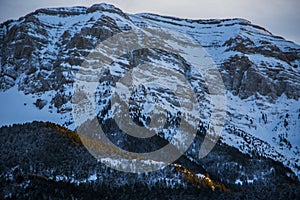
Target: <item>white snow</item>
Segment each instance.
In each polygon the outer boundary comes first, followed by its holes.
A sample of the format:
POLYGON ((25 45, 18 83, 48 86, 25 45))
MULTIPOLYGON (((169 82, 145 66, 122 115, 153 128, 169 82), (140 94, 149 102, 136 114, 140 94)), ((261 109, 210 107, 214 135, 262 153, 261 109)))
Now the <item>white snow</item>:
MULTIPOLYGON (((260 40, 269 41, 282 50, 290 48, 300 49, 296 44, 274 37, 266 31, 252 27, 248 21, 241 19, 234 19, 214 24, 206 24, 189 20, 173 19, 151 14, 143 14, 129 15, 132 22, 117 14, 107 11, 98 11, 91 13, 84 13, 85 7, 72 8, 78 15, 67 16, 39 14, 35 16, 43 23, 50 27, 48 33, 51 42, 39 51, 42 65, 51 65, 52 61, 57 59, 59 48, 57 44, 62 34, 66 31, 73 35, 79 32, 82 27, 91 27, 97 19, 107 16, 115 20, 120 28, 129 26, 134 30, 141 29, 135 24, 143 24, 149 28, 161 27, 173 30, 173 37, 181 37, 184 33, 199 43, 206 51, 197 53, 197 49, 182 45, 170 40, 166 41, 165 45, 182 52, 180 55, 190 62, 194 67, 191 73, 195 73, 195 69, 200 57, 207 53, 218 66, 232 56, 243 54, 232 51, 227 51, 223 44, 228 40, 237 36, 248 38, 254 42, 254 46, 261 45, 260 40), (246 26, 240 23, 248 24, 246 26)), ((274 102, 260 95, 243 100, 228 91, 227 96, 228 126, 222 131, 222 142, 235 147, 245 154, 255 150, 260 154, 278 161, 291 168, 300 178, 300 171, 294 167, 296 163, 300 167, 300 101, 288 99, 284 94, 274 102), (291 148, 279 144, 279 134, 286 134, 285 138, 291 143, 291 148), (232 134, 227 130, 231 127, 235 127, 245 132, 244 137, 232 134), (284 125, 286 119, 288 126, 284 125)), ((42 94, 26 95, 15 87, 0 93, 0 126, 35 121, 50 121, 62 125, 73 120, 72 113, 58 114, 55 109, 49 109, 51 99, 56 95, 54 91, 42 94), (34 104, 37 98, 48 101, 43 109, 39 110, 34 104)), ((281 74, 290 69, 295 80, 299 77, 300 68, 295 69, 282 60, 258 54, 250 54, 246 56, 263 72, 265 67, 261 66, 262 61, 269 67, 282 70, 281 74)), ((152 77, 161 70, 145 71, 144 78, 152 92, 161 85, 166 85, 172 90, 185 83, 175 80, 175 76, 162 77, 158 80, 149 81, 148 77, 152 77)), ((115 64, 110 67, 110 74, 118 76, 124 75, 125 71, 121 65, 115 64)), ((180 70, 176 66, 172 66, 165 60, 152 60, 154 65, 167 69, 171 67, 175 70, 180 70)), ((144 107, 143 114, 148 113, 155 108, 150 100, 144 107)), ((168 111, 177 112, 166 100, 160 102, 168 111)), ((79 121, 95 116, 94 111, 81 117, 79 121)), ((102 89, 99 89, 101 94, 114 89, 104 85, 102 89)), ((8 30, 14 25, 22 23, 24 19, 9 23, 8 30)), ((81 66, 71 66, 67 63, 62 63, 62 67, 77 69, 81 66)), ((211 108, 207 101, 202 105, 205 112, 211 108)), ((95 111, 95 105, 86 105, 85 109, 95 111)), ((111 5, 101 4, 100 6, 105 9, 113 9, 111 5)), ((43 39, 41 35, 30 32, 29 35, 43 39)), ((190 112, 194 116, 198 116, 199 112, 195 109, 190 112)), ((107 104, 96 107, 96 111, 102 110, 107 104)), ((204 116, 204 121, 208 123, 209 116, 204 116)), ((72 124, 67 128, 74 129, 76 125, 72 124)), ((111 98, 111 94, 106 94, 105 99, 111 98)), ((120 60, 124 64, 129 64, 127 60, 120 60)), ((242 184, 241 180, 237 179, 236 184, 242 184)), ((110 111, 106 117, 113 117, 110 111)), ((94 174, 87 179, 95 179, 94 174)), ((71 92, 73 88, 68 88, 67 92, 71 92)), ((191 84, 196 87, 197 81, 191 84)), ((165 135, 166 139, 172 135, 165 135)), ((296 81, 291 80, 296 84, 300 83, 296 81)), ((294 63, 299 65, 299 60, 294 63)), ((95 88, 89 88, 91 92, 95 88)), ((66 105, 71 107, 70 102, 66 105)), ((254 182, 249 179, 249 183, 254 182)))
POLYGON ((241 185, 242 187, 243 183, 240 179, 239 180, 238 178, 235 182, 236 185, 241 185))
MULTIPOLYGON (((18 91, 16 86, 4 92, 0 92, 0 126, 13 124, 18 123, 23 123, 35 121, 50 121, 58 124, 62 124, 61 115, 54 112, 50 114, 47 104, 43 109, 39 110, 34 104, 37 97, 33 97, 33 95, 26 95, 22 92, 18 91)), ((49 104, 49 98, 44 100, 48 100, 49 104)))
POLYGON ((94 174, 92 175, 88 178, 89 183, 91 181, 96 181, 97 179, 97 174, 94 174))

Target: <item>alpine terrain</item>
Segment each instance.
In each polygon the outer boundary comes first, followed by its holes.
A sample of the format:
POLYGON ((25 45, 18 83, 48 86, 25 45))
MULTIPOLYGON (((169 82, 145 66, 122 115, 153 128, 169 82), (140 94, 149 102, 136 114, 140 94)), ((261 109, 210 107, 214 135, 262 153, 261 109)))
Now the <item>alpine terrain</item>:
MULTIPOLYGON (((170 198, 250 198, 281 198, 296 199, 300 189, 300 45, 274 35, 267 30, 244 19, 226 19, 192 20, 146 13, 128 14, 113 6, 104 3, 86 7, 52 8, 40 9, 17 20, 10 20, 0 24, 0 150, 0 198, 4 199, 107 198, 154 198, 160 195, 170 198), (128 157, 114 159, 107 155, 117 155, 120 150, 141 154, 158 150, 169 144, 176 150, 177 144, 186 141, 181 137, 176 137, 182 123, 195 127, 195 136, 179 158, 159 170, 135 173, 123 172, 107 166, 105 162, 119 164, 141 161, 145 164, 165 165, 161 162, 138 156, 132 160, 128 157), (127 121, 121 123, 116 120, 127 114, 120 111, 124 102, 128 102, 127 115, 137 127, 143 128, 160 121, 153 115, 158 115, 165 119, 162 128, 151 127, 155 134, 150 137, 135 137, 126 133, 127 121), (96 123, 113 146, 86 133, 96 123), (206 156, 200 158, 201 146, 209 134, 216 144, 206 156), (132 75, 134 86, 126 90, 128 74, 132 75), (94 148, 105 152, 100 159, 92 153, 94 148), (114 93, 122 88, 124 98, 117 99, 114 93), (186 99, 184 95, 192 93, 196 107, 191 106, 193 100, 186 99), (224 106, 213 108, 214 96, 218 96, 216 103, 224 106), (85 91, 95 83, 91 95, 85 91), (218 136, 217 123, 221 128, 218 136)), ((125 171, 138 171, 133 164, 128 164, 125 171)), ((98 129, 92 129, 98 138, 98 129)))

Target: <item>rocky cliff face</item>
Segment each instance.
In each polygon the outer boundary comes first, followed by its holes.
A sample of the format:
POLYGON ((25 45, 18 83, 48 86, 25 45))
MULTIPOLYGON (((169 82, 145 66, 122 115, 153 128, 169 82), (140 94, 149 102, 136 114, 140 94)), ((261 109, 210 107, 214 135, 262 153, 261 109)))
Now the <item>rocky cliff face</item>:
MULTIPOLYGON (((134 30, 142 30, 151 37, 152 32, 146 29, 164 28, 187 35, 201 45, 215 63, 221 74, 226 90, 227 103, 225 124, 221 136, 221 143, 235 148, 251 157, 269 158, 282 164, 292 170, 287 175, 300 177, 300 133, 300 46, 273 35, 266 30, 243 19, 209 20, 188 20, 149 14, 129 15, 110 5, 100 4, 88 8, 84 7, 41 9, 14 21, 8 21, 0 25, 0 43, 1 65, 0 71, 1 117, 2 125, 30 121, 36 119, 55 122, 71 129, 75 128, 71 102, 76 74, 85 70, 83 64, 89 54, 102 42, 118 34, 134 30), (11 115, 8 106, 18 109, 18 116, 11 115)), ((109 138, 124 149, 140 151, 157 149, 172 139, 172 135, 180 121, 180 107, 172 92, 166 88, 154 86, 146 88, 141 86, 136 88, 130 97, 130 109, 131 117, 139 126, 147 125, 151 119, 150 113, 153 109, 154 102, 159 102, 167 108, 167 127, 157 137, 138 146, 142 141, 126 136, 111 119, 115 117, 111 114, 114 108, 110 103, 112 92, 116 86, 116 81, 130 70, 140 65, 152 63, 157 66, 167 66, 164 68, 174 70, 187 77, 198 101, 200 120, 196 139, 185 155, 187 159, 201 166, 204 161, 198 158, 198 152, 202 140, 209 128, 209 92, 203 76, 193 71, 193 64, 188 62, 186 58, 167 51, 156 49, 138 49, 123 55, 114 61, 99 81, 96 94, 98 118, 107 131, 109 138)), ((227 182, 232 183, 243 179, 245 183, 257 179, 263 180, 265 176, 255 177, 243 177, 241 172, 227 182)), ((173 81, 171 77, 166 77, 165 84, 173 81)), ((169 33, 171 38, 177 34, 169 33)), ((184 82, 177 81, 178 86, 184 82)))

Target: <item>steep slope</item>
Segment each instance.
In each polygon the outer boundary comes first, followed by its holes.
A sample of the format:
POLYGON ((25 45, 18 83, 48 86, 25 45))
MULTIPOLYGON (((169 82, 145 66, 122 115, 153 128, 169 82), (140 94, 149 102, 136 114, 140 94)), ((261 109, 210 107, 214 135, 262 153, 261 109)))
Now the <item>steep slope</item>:
POLYGON ((299 177, 299 164, 300 159, 299 148, 300 141, 299 138, 300 122, 299 85, 300 81, 299 72, 299 53, 300 47, 294 43, 286 41, 278 36, 274 36, 264 29, 252 24, 248 21, 242 19, 224 20, 197 20, 199 21, 186 20, 149 14, 142 14, 131 18, 141 21, 147 20, 157 25, 183 32, 191 36, 201 44, 213 59, 220 70, 227 91, 227 123, 222 134, 222 138, 224 142, 238 148, 243 152, 253 154, 257 154, 279 160, 295 170, 299 177))
MULTIPOLYGON (((149 14, 127 15, 119 9, 107 4, 99 4, 88 8, 83 7, 40 9, 15 21, 8 21, 0 25, 1 71, 0 70, 1 90, 0 125, 26 122, 34 120, 52 121, 74 130, 75 126, 73 117, 71 100, 73 93, 73 85, 77 72, 83 69, 82 64, 90 52, 100 43, 117 34, 133 30, 142 30, 151 35, 146 29, 164 28, 188 35, 200 44, 211 57, 220 71, 226 90, 227 101, 226 122, 221 137, 221 142, 234 147, 240 151, 253 157, 258 156, 269 158, 282 163, 300 177, 300 103, 299 99, 300 93, 300 46, 273 35, 266 30, 243 19, 205 20, 188 20, 149 14)), ((162 138, 166 141, 170 141, 180 119, 178 102, 172 100, 172 91, 154 86, 149 88, 138 87, 131 96, 131 116, 137 124, 146 125, 156 97, 168 110, 168 128, 152 141, 154 145, 136 147, 142 141, 126 137, 111 120, 116 116, 111 115, 109 104, 115 85, 115 81, 131 69, 139 65, 152 63, 187 74, 194 68, 185 58, 169 52, 141 49, 122 56, 112 64, 107 73, 109 78, 100 80, 97 92, 97 114, 104 127, 108 127, 107 134, 114 143, 125 149, 143 151, 157 148, 157 141, 162 138)), ((203 77, 198 73, 192 73, 189 81, 197 97, 200 109, 201 122, 198 128, 198 135, 203 137, 209 129, 209 93, 203 77)), ((203 161, 198 158, 198 151, 203 140, 200 136, 191 146, 186 155, 188 159, 200 165, 203 161)), ((165 83, 173 82, 171 78, 166 79, 165 83)), ((178 81, 178 85, 185 83, 178 81)), ((148 140, 142 144, 149 144, 148 140)), ((175 38, 176 34, 170 33, 175 38)))

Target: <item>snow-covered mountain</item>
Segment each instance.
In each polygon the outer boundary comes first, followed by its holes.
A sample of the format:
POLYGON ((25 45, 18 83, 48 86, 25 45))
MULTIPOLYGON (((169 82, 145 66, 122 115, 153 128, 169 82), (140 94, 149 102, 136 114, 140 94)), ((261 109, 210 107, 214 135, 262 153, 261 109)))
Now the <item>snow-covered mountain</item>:
MULTIPOLYGON (((51 121, 73 130, 75 129, 71 103, 75 78, 78 72, 89 71, 81 65, 98 44, 117 34, 134 30, 141 31, 150 37, 154 33, 148 30, 159 28, 171 30, 169 37, 178 37, 176 33, 185 34, 200 44, 215 63, 222 77, 226 90, 226 120, 221 136, 221 143, 234 147, 243 153, 256 157, 259 156, 278 161, 291 170, 300 179, 300 46, 281 37, 273 35, 266 30, 243 19, 228 19, 194 20, 148 14, 126 14, 119 9, 107 4, 99 4, 88 7, 56 8, 40 9, 17 20, 7 21, 0 25, 0 51, 1 57, 0 84, 0 125, 28 122, 35 120, 51 121)), ((137 147, 136 142, 128 138, 123 138, 122 133, 111 120, 115 109, 110 103, 117 82, 127 71, 139 65, 151 63, 156 66, 165 66, 166 75, 168 68, 174 70, 187 77, 198 101, 200 120, 198 135, 205 135, 209 128, 209 122, 207 114, 209 110, 209 92, 205 83, 205 78, 193 70, 193 63, 187 62, 186 57, 155 49, 137 49, 114 60, 99 83, 96 94, 98 117, 107 129, 109 137, 114 143, 125 149, 139 151, 158 148, 159 144, 152 145, 145 141, 141 147, 137 147)), ((146 88, 142 86, 136 88, 130 97, 130 109, 131 117, 137 124, 146 125, 155 102, 159 102, 168 112, 167 116, 168 127, 157 135, 169 142, 180 118, 180 106, 168 88, 158 87, 154 84, 146 88)), ((188 159, 200 165, 202 160, 198 158, 198 151, 202 140, 197 138, 185 154, 188 159)), ((164 76, 164 83, 173 83, 184 85, 183 81, 164 76)), ((184 53, 188 56, 189 52, 184 53)))

